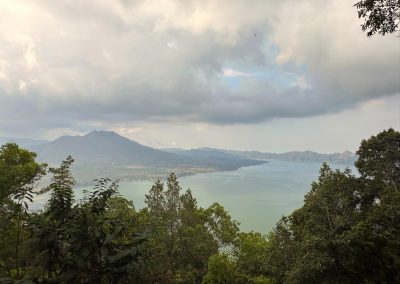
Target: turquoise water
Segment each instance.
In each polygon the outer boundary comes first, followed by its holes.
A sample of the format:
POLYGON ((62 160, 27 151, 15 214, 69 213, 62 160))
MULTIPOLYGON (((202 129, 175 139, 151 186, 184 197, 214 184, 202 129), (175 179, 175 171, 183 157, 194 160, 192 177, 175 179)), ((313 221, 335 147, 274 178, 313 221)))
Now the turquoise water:
MULTIPOLYGON (((266 164, 242 168, 235 171, 225 172, 206 173, 183 177, 179 179, 180 183, 184 190, 190 187, 200 206, 206 207, 215 202, 222 204, 230 213, 233 218, 241 223, 240 228, 244 231, 255 230, 266 234, 272 229, 277 221, 284 215, 290 214, 295 209, 302 205, 304 194, 309 191, 311 183, 318 178, 321 163, 312 163, 271 161, 266 164)), ((120 182, 120 193, 126 198, 133 201, 137 210, 143 207, 145 195, 151 187, 153 181, 120 182)), ((84 188, 76 188, 76 198, 81 197, 84 188)), ((345 169, 345 165, 330 165, 334 168, 345 169)), ((43 203, 44 197, 36 204, 43 203)))

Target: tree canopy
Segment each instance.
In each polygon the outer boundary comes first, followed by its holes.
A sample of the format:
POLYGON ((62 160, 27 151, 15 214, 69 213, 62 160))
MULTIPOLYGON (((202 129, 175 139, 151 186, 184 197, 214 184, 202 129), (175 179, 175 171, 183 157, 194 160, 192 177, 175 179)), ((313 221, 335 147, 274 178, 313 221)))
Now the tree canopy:
POLYGON ((358 2, 354 5, 357 9, 358 13, 358 17, 364 19, 364 22, 361 26, 363 31, 367 31, 367 36, 369 37, 377 33, 383 35, 397 31, 398 31, 398 28, 400 20, 400 0, 363 0, 358 2))

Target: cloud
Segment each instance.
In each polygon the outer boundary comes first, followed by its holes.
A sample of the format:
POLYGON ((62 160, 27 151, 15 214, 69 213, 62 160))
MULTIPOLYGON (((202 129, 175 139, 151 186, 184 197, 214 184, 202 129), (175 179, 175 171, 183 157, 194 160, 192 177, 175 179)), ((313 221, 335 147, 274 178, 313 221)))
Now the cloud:
POLYGON ((276 60, 277 64, 297 64, 306 66, 308 75, 318 82, 318 87, 321 92, 332 90, 343 100, 348 100, 350 104, 356 101, 362 101, 370 98, 396 94, 400 93, 400 85, 398 81, 400 74, 400 42, 396 35, 381 36, 369 38, 360 29, 360 21, 356 16, 355 8, 347 1, 298 1, 295 10, 289 1, 284 1, 279 11, 280 17, 271 23, 273 32, 272 39, 275 45, 280 47, 276 60))
POLYGON ((223 68, 222 71, 223 76, 226 77, 249 77, 253 76, 253 74, 239 71, 227 68, 223 68))
POLYGON ((143 128, 139 127, 135 127, 131 128, 130 127, 126 128, 128 127, 122 127, 118 129, 118 132, 125 135, 129 135, 135 133, 137 133, 143 131, 143 128))
POLYGON ((355 9, 346 0, 324 1, 203 1, 83 1, 78 4, 67 1, 1 1, 0 7, 0 127, 5 131, 24 131, 35 133, 56 129, 86 130, 98 125, 107 128, 126 122, 180 122, 214 124, 247 124, 267 121, 275 118, 306 117, 335 112, 350 108, 362 102, 400 93, 399 40, 394 36, 368 38, 361 32, 355 9))
POLYGON ((296 78, 296 79, 292 84, 292 86, 298 86, 299 88, 303 90, 310 89, 312 88, 312 85, 308 82, 307 78, 303 75, 301 75, 296 78))
POLYGON ((26 91, 27 85, 27 83, 21 80, 19 82, 19 90, 22 92, 26 91))

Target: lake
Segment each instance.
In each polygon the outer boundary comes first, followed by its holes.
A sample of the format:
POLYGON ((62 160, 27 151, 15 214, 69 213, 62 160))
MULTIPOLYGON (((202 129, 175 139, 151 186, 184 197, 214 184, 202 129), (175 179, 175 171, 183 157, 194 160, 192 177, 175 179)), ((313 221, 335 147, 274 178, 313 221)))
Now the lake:
MULTIPOLYGON (((206 173, 182 177, 178 180, 185 191, 189 187, 201 207, 207 207, 214 202, 218 202, 225 207, 233 218, 241 223, 240 228, 244 231, 257 231, 265 234, 271 231, 277 221, 284 215, 290 214, 293 210, 302 206, 304 195, 309 191, 311 183, 318 178, 321 163, 311 163, 276 161, 272 161, 261 165, 241 168, 235 171, 206 173)), ((152 186, 153 181, 133 181, 129 182, 121 182, 119 190, 124 197, 133 201, 136 209, 143 208, 145 195, 152 186)), ((75 193, 77 198, 82 196, 83 187, 77 187, 75 193)), ((36 203, 34 207, 38 208, 44 201, 46 197, 42 196, 36 203)), ((346 169, 347 165, 329 165, 333 168, 346 169)), ((356 169, 350 165, 351 170, 356 169)))

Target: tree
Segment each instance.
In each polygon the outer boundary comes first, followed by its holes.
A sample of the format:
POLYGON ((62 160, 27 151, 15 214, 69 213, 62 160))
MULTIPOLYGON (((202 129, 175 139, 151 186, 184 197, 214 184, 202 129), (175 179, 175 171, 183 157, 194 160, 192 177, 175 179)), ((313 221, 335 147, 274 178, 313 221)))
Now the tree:
POLYGON ((360 254, 361 263, 365 268, 369 277, 376 277, 377 281, 400 282, 400 244, 398 241, 400 238, 400 225, 398 221, 400 218, 400 133, 392 129, 388 129, 366 140, 363 140, 357 153, 360 158, 356 161, 356 165, 361 175, 360 179, 363 184, 365 189, 361 194, 362 205, 360 207, 360 213, 364 216, 363 221, 358 230, 354 232, 354 237, 362 240, 369 246, 355 250, 360 254), (366 269, 372 265, 373 269, 366 269))
POLYGON ((267 272, 265 263, 267 262, 267 250, 270 244, 267 238, 259 233, 255 232, 251 232, 247 233, 240 233, 239 236, 238 248, 235 255, 238 268, 243 272, 241 273, 248 275, 248 277, 256 277, 266 275, 267 272))
POLYGON ((206 209, 199 207, 190 190, 183 193, 176 176, 173 172, 167 179, 167 187, 164 191, 164 184, 158 180, 152 187, 146 197, 147 208, 141 211, 143 224, 149 234, 143 250, 143 263, 148 264, 143 270, 141 281, 145 283, 199 283, 207 271, 207 264, 210 256, 217 253, 219 249, 232 247, 237 239, 238 225, 225 210, 222 206, 216 203, 206 209))
POLYGON ((277 223, 275 227, 269 236, 269 246, 266 251, 267 259, 266 263, 267 275, 273 279, 277 283, 284 283, 287 276, 286 276, 291 267, 293 267, 296 259, 297 249, 297 242, 294 241, 293 234, 290 221, 288 217, 282 217, 277 223))
MULTIPOLYGON (((66 160, 62 161, 60 167, 56 168, 50 168, 49 171, 52 175, 51 182, 42 192, 50 192, 50 197, 45 206, 44 214, 40 214, 32 215, 30 225, 32 254, 39 252, 39 258, 34 257, 33 265, 36 271, 41 270, 47 272, 49 278, 53 278, 53 273, 59 270, 62 265, 63 258, 66 256, 68 249, 66 235, 70 225, 69 222, 72 215, 72 210, 74 199, 73 187, 75 183, 70 171, 70 167, 74 161, 71 156, 67 156, 66 160)), ((34 277, 31 270, 31 277, 34 277)))
POLYGON ((230 283, 235 284, 244 283, 248 283, 244 277, 238 273, 238 269, 237 269, 235 261, 230 257, 226 254, 222 253, 217 253, 219 254, 212 255, 209 260, 208 265, 208 271, 203 279, 202 284, 226 284, 230 283))
POLYGON ((204 209, 198 207, 196 199, 192 196, 192 191, 188 190, 180 197, 181 203, 179 215, 181 225, 179 226, 178 233, 179 238, 177 244, 180 249, 179 257, 177 262, 179 269, 179 276, 187 282, 195 283, 199 283, 207 271, 207 264, 209 257, 218 251, 218 244, 210 232, 207 223, 207 215, 204 209))
POLYGON ((36 157, 36 154, 27 150, 20 148, 16 143, 8 143, 0 147, 0 205, 4 206, 7 202, 20 200, 22 196, 26 196, 28 194, 31 199, 33 196, 33 191, 36 187, 38 182, 45 173, 45 170, 47 166, 45 163, 40 164, 35 161, 36 157))
POLYGON ((164 186, 162 182, 158 179, 154 185, 153 185, 148 194, 145 195, 145 202, 149 211, 155 222, 160 221, 161 223, 164 214, 165 212, 165 205, 166 203, 164 191, 164 186))
POLYGON ((218 203, 214 203, 206 209, 205 213, 207 214, 208 220, 207 225, 210 231, 214 238, 217 242, 219 247, 229 250, 234 248, 233 247, 236 243, 239 231, 239 224, 236 220, 232 220, 231 216, 229 214, 224 208, 223 206, 218 203))
POLYGON ((399 25, 400 17, 400 0, 363 0, 358 2, 354 5, 358 11, 358 17, 364 19, 364 22, 361 26, 363 31, 367 31, 367 36, 369 37, 377 33, 384 35, 388 33, 392 33, 396 31, 399 25))
POLYGON ((29 204, 32 200, 39 181, 43 175, 45 175, 46 164, 40 164, 35 161, 36 154, 27 150, 19 148, 18 144, 12 143, 4 144, 0 149, 0 223, 1 227, 3 252, 2 257, 6 270, 10 271, 10 264, 6 253, 9 247, 14 246, 14 256, 13 256, 17 277, 20 277, 20 256, 21 238, 23 234, 24 226, 29 204), (6 245, 6 236, 15 240, 13 246, 10 242, 6 245), (16 234, 9 235, 12 230, 16 234))
POLYGON ((50 185, 44 191, 50 191, 51 195, 46 207, 46 212, 52 220, 59 222, 63 222, 69 213, 72 207, 74 199, 73 188, 75 181, 71 174, 70 169, 71 166, 74 161, 70 155, 61 164, 59 168, 50 168, 49 171, 53 176, 50 185))
POLYGON ((225 253, 218 253, 213 255, 209 258, 207 274, 203 277, 202 284, 244 284, 242 283, 250 284, 271 284, 272 282, 263 275, 252 276, 250 271, 243 270, 244 267, 240 267, 240 261, 233 256, 229 255, 225 253))
MULTIPOLYGON (((136 260, 140 253, 140 245, 143 240, 143 235, 133 232, 134 224, 130 222, 130 217, 135 211, 129 207, 129 203, 118 196, 118 182, 112 182, 107 178, 98 179, 93 192, 89 192, 86 199, 72 208, 68 218, 64 218, 65 225, 55 229, 56 240, 59 242, 56 266, 52 265, 54 273, 48 275, 50 281, 56 283, 119 283, 128 281, 134 274, 136 260), (127 216, 116 215, 116 211, 127 214, 127 216), (123 207, 114 207, 118 205, 123 207)), ((44 234, 36 234, 34 230, 33 238, 39 239, 39 245, 44 234)), ((68 170, 66 169, 64 177, 69 177, 68 170)), ((39 251, 31 254, 40 256, 41 252, 39 251)), ((50 244, 49 240, 45 240, 45 244, 50 244)), ((70 210, 64 208, 65 213, 70 210)), ((35 275, 32 275, 33 280, 35 275)))
POLYGON ((50 185, 45 189, 52 192, 44 212, 32 213, 28 221, 30 236, 28 243, 30 250, 29 270, 23 281, 59 283, 128 283, 134 281, 136 273, 137 259, 140 254, 140 246, 144 239, 136 224, 136 214, 132 203, 118 195, 118 181, 113 182, 107 178, 102 178, 98 180, 92 192, 87 192, 85 198, 79 204, 74 204, 73 186, 75 182, 69 170, 73 160, 70 156, 57 168, 51 168, 50 171, 53 175, 50 185))
POLYGON ((356 163, 357 168, 364 179, 370 181, 382 182, 386 185, 392 187, 395 191, 400 191, 400 133, 392 129, 388 129, 375 136, 373 136, 366 140, 363 140, 357 153, 359 157, 356 163))

